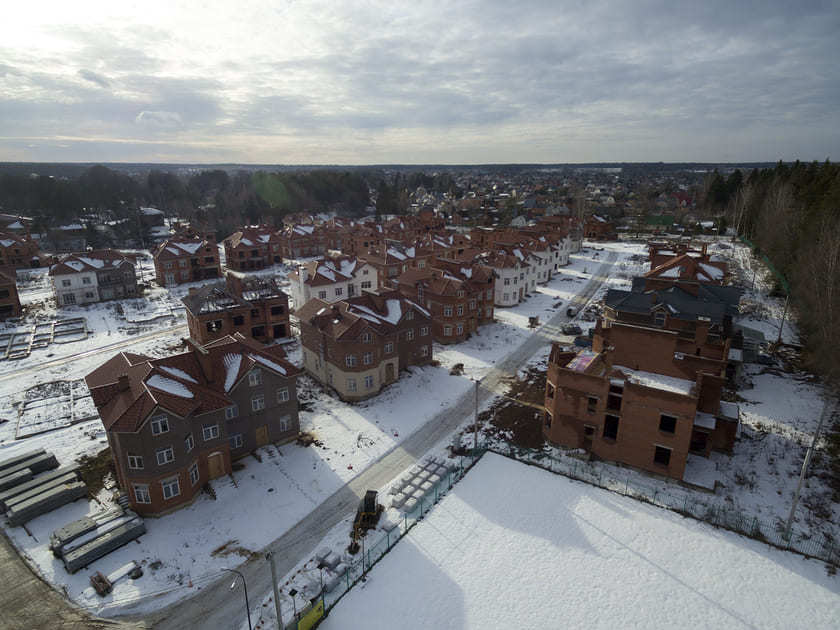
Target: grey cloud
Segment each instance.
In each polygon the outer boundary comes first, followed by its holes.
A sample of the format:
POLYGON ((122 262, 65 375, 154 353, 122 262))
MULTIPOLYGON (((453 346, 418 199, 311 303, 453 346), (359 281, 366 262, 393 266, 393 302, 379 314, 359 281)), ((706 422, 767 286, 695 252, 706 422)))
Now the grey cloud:
POLYGON ((90 70, 84 69, 80 69, 77 74, 82 78, 98 85, 101 87, 106 88, 110 85, 107 79, 103 76, 90 70))
POLYGON ((135 119, 135 122, 141 125, 159 128, 177 128, 183 125, 181 115, 176 112, 164 111, 148 111, 144 110, 139 113, 135 119))

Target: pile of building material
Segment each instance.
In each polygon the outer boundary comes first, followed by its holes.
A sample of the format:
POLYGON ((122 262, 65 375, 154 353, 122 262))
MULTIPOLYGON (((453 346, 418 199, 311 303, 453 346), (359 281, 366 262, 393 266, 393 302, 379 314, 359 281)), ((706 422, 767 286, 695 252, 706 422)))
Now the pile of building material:
POLYGON ((9 524, 13 526, 21 525, 36 517, 87 495, 87 487, 78 477, 78 466, 73 465, 58 469, 58 462, 53 454, 40 449, 10 458, 0 462, 0 508, 6 512, 9 524), (53 471, 36 477, 35 475, 46 471, 53 471))
POLYGON ((73 573, 142 535, 146 530, 143 519, 130 510, 124 511, 120 508, 115 508, 99 514, 82 518, 54 531, 50 539, 50 547, 54 555, 62 559, 68 572, 73 573))

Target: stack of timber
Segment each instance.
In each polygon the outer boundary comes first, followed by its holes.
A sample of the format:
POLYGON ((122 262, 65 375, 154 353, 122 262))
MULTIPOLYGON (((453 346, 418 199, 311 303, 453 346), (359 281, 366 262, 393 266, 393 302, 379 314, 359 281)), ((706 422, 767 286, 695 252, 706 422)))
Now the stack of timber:
POLYGON ((87 487, 78 477, 78 466, 73 465, 58 469, 58 462, 52 453, 39 449, 10 458, 0 462, 0 508, 6 512, 9 524, 13 526, 21 525, 38 516, 83 497, 87 494, 87 487), (53 471, 42 475, 34 476, 45 471, 53 471))
POLYGON ((142 535, 146 530, 143 519, 135 513, 129 510, 114 509, 104 513, 84 518, 73 522, 53 532, 50 545, 54 555, 62 559, 68 572, 73 573, 142 535))

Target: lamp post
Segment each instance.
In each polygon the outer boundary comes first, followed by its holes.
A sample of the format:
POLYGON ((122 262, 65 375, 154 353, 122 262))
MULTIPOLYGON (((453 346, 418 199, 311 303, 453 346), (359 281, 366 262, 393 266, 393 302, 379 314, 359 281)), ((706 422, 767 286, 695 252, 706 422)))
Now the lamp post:
POLYGON ((478 446, 478 401, 479 385, 480 379, 475 379, 475 398, 474 421, 474 456, 477 452, 478 446))
MULTIPOLYGON (((222 568, 221 570, 236 574, 242 580, 244 591, 249 630, 253 630, 251 620, 250 613, 250 609, 247 590, 247 586, 246 581, 244 575, 240 571, 233 569, 222 568)), ((231 585, 231 590, 235 588, 236 582, 234 578, 234 581, 231 585)))

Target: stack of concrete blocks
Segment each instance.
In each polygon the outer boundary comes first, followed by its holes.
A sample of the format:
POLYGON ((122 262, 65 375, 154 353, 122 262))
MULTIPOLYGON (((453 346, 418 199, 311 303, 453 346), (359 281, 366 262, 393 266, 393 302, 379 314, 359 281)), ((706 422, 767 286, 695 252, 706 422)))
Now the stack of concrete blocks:
POLYGON ((434 457, 428 457, 419 464, 412 467, 410 471, 391 486, 390 493, 392 495, 391 506, 400 509, 405 513, 412 513, 421 502, 425 503, 429 494, 433 493, 434 488, 439 486, 442 480, 447 478, 451 471, 451 467, 444 460, 434 457))
POLYGON ((319 567, 324 569, 323 579, 324 581, 324 588, 326 592, 332 592, 343 578, 346 570, 346 566, 342 561, 341 556, 329 548, 325 547, 317 552, 315 558, 319 567))

